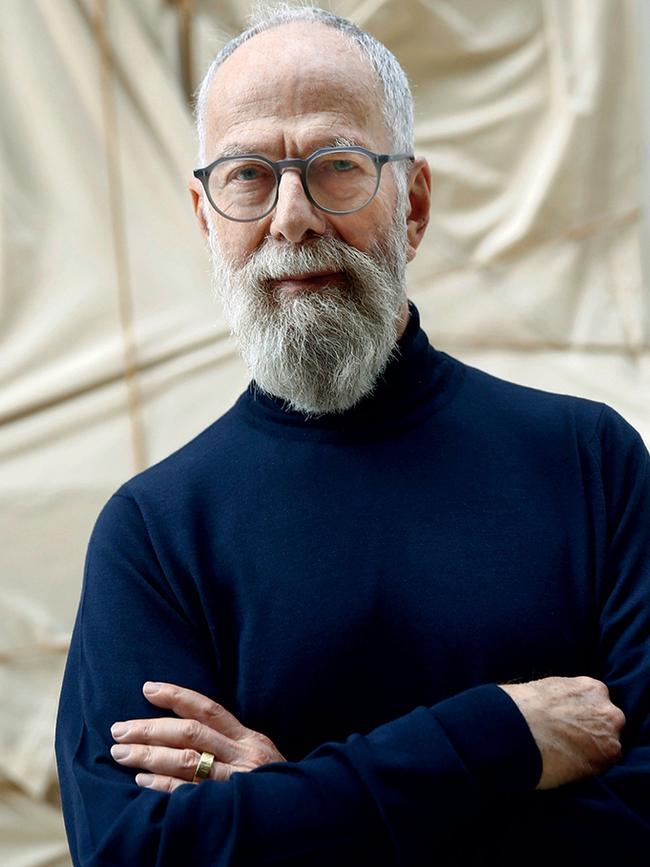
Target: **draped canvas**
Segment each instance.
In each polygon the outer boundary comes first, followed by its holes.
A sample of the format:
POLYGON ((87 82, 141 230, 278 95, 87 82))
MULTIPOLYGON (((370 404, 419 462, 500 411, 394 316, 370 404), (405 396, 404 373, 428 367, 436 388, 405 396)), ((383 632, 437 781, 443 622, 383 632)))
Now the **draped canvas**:
MULTIPOLYGON (((208 260, 185 191, 196 149, 177 53, 175 9, 156 0, 33 0, 0 11, 0 80, 2 212, 0 216, 1 324, 0 402, 2 627, 0 631, 0 775, 0 844, 9 854, 3 865, 53 863, 44 828, 59 853, 63 826, 37 817, 56 816, 52 731, 64 656, 80 589, 82 560, 90 528, 101 505, 122 481, 183 443, 228 408, 248 380, 210 294, 208 260), (39 840, 27 830, 37 822, 39 840)), ((639 92, 636 3, 569 0, 439 0, 344 1, 331 4, 389 45, 403 64, 415 89, 418 150, 429 158, 433 174, 433 215, 427 238, 409 269, 410 291, 433 343, 471 363, 520 382, 606 400, 650 438, 650 306, 641 273, 639 176, 639 92)), ((196 3, 193 27, 195 78, 227 36, 244 24, 247 3, 196 3)))

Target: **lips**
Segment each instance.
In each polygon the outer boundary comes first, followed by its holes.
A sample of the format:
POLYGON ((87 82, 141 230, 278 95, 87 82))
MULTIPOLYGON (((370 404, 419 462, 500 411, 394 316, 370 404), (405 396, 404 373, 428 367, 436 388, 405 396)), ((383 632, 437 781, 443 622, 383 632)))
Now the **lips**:
POLYGON ((317 290, 340 279, 343 274, 339 271, 328 271, 326 272, 309 272, 292 275, 288 275, 273 279, 270 284, 287 292, 317 290))

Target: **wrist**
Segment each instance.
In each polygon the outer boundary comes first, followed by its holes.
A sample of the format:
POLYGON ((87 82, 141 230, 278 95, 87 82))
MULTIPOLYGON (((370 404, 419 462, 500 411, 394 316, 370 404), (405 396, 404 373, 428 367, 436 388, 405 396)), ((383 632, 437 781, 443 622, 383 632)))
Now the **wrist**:
POLYGON ((540 780, 542 772, 542 757, 536 742, 524 717, 514 700, 495 683, 472 688, 435 705, 431 709, 478 785, 490 790, 506 793, 532 791, 540 780))

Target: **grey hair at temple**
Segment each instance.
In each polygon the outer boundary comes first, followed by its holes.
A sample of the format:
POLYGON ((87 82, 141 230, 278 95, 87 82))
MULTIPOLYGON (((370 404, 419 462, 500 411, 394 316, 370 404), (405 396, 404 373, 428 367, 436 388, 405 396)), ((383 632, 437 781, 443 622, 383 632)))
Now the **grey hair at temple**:
MULTIPOLYGON (((213 60, 197 91, 195 111, 199 148, 199 159, 202 165, 206 158, 205 116, 208 92, 217 68, 242 44, 260 32, 288 23, 305 21, 322 24, 336 29, 349 39, 370 63, 384 96, 382 114, 395 151, 412 153, 414 148, 413 115, 413 102, 407 76, 394 55, 380 42, 349 21, 330 12, 313 6, 293 6, 283 2, 282 4, 256 5, 251 15, 249 28, 225 44, 213 60)), ((399 185, 405 184, 409 169, 409 163, 403 163, 395 172, 399 185)))

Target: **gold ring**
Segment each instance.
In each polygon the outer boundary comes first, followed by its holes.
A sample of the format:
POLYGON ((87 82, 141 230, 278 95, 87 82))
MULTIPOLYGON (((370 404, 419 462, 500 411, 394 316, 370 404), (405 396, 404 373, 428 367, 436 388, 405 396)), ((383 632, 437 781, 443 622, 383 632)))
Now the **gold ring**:
POLYGON ((192 779, 192 783, 199 782, 209 777, 210 771, 215 759, 214 754, 207 752, 202 752, 202 753, 196 768, 192 779))

